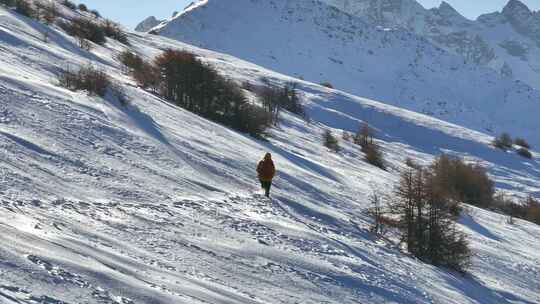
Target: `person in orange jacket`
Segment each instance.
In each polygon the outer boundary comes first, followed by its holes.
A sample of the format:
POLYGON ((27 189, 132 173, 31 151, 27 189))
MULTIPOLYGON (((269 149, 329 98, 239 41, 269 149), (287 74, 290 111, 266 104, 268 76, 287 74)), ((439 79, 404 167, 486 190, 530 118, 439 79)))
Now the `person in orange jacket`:
POLYGON ((270 196, 270 189, 272 185, 272 181, 274 177, 276 172, 272 157, 270 153, 266 153, 263 159, 258 163, 257 170, 259 181, 260 179, 261 186, 265 191, 265 196, 268 197, 270 196))

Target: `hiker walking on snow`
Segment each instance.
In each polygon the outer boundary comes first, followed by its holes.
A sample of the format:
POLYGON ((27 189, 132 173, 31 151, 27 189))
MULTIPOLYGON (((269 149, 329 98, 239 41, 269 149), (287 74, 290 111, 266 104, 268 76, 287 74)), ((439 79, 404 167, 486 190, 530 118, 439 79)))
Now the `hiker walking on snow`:
POLYGON ((264 159, 259 162, 257 168, 258 177, 260 181, 262 187, 265 191, 265 197, 269 197, 270 193, 270 189, 272 184, 272 180, 274 177, 276 172, 274 164, 270 153, 266 153, 264 159))

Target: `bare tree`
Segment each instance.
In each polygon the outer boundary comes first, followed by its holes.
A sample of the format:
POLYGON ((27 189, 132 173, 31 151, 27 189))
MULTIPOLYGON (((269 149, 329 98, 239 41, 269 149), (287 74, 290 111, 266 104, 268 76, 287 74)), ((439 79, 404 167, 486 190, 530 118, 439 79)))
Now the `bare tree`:
POLYGON ((401 175, 400 182, 396 188, 394 200, 391 204, 392 211, 400 218, 399 228, 402 232, 402 240, 407 246, 408 251, 420 259, 438 266, 444 266, 459 271, 464 271, 469 264, 470 254, 464 234, 457 230, 455 223, 455 216, 452 212, 455 203, 437 180, 432 168, 422 168, 410 168, 401 175))
POLYGON ((371 228, 371 232, 377 235, 384 235, 385 231, 384 220, 385 209, 384 211, 384 204, 382 200, 382 195, 374 191, 370 196, 370 202, 371 206, 368 210, 368 214, 373 218, 374 222, 371 228))
POLYGON ((332 131, 328 130, 324 130, 326 131, 323 134, 323 142, 324 146, 335 152, 339 152, 341 150, 338 139, 333 135, 332 131))

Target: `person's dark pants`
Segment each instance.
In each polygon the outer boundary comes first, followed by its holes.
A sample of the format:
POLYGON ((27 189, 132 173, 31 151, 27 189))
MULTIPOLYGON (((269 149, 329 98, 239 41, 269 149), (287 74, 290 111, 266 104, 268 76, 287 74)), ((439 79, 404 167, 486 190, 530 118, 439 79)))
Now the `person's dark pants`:
POLYGON ((271 185, 272 187, 272 182, 270 181, 264 181, 260 180, 261 186, 265 191, 265 196, 268 197, 269 197, 270 193, 271 185))

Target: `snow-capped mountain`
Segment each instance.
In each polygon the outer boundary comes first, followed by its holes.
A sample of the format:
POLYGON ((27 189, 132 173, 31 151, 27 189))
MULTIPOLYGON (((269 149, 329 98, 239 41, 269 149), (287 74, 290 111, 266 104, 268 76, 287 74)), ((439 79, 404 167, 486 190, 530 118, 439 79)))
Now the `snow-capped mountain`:
MULTIPOLYGON (((540 299, 540 228, 520 220, 510 226, 502 215, 467 206, 459 227, 469 235, 474 256, 470 275, 464 276, 431 266, 403 253, 391 239, 377 239, 369 231, 372 220, 366 213, 372 191, 391 192, 408 156, 420 164, 428 164, 443 151, 486 166, 498 187, 514 195, 540 195, 539 154, 534 151, 531 161, 490 147, 491 135, 389 105, 281 74, 244 60, 155 35, 128 32, 129 46, 110 40, 103 46, 93 44, 90 51, 79 48, 78 41, 56 26, 50 27, 0 6, 0 244, 0 304, 76 304, 80 303, 157 304, 259 304, 304 303, 308 304, 405 303, 469 304, 486 303, 538 303, 540 299), (279 86, 294 80, 312 123, 285 112, 280 126, 270 129, 267 141, 260 141, 192 114, 137 86, 118 61, 118 54, 127 49, 149 59, 169 48, 189 51, 233 81, 262 85, 263 78, 279 86), (388 164, 387 172, 365 162, 357 146, 342 141, 342 152, 333 153, 320 144, 323 130, 354 131, 366 120, 374 128, 388 164), (90 64, 106 73, 123 96, 124 104, 112 93, 102 98, 58 87, 58 74, 67 67, 74 69, 90 64), (278 169, 271 201, 259 195, 255 167, 260 157, 270 150, 278 169)), ((59 2, 58 6, 64 16, 77 17, 80 13, 64 8, 59 2)))
MULTIPOLYGON (((523 83, 498 73, 491 69, 467 61, 436 46, 423 37, 406 30, 374 26, 363 18, 357 17, 320 1, 292 0, 238 0, 233 2, 210 0, 196 3, 167 22, 153 29, 157 34, 202 47, 233 55, 289 75, 295 75, 314 82, 328 81, 339 89, 426 114, 478 130, 496 133, 508 132, 529 138, 540 145, 540 139, 537 135, 540 126, 536 113, 540 113, 540 92, 523 83)), ((401 2, 411 4, 412 8, 405 11, 412 17, 426 12, 411 0, 401 2)), ((380 6, 391 11, 402 11, 402 6, 380 6)), ((450 15, 443 6, 442 15, 450 15)), ((389 17, 385 10, 380 16, 389 17)), ((399 1, 386 1, 391 4, 399 1)))
POLYGON ((394 27, 399 26, 405 28, 414 28, 422 24, 430 14, 416 0, 352 0, 326 0, 323 1, 336 7, 343 11, 352 15, 364 17, 367 22, 386 27, 394 27))
POLYGON ((359 0, 355 1, 341 0, 323 0, 344 11, 365 19, 371 24, 394 28, 402 28, 427 38, 431 42, 450 52, 464 57, 467 61, 491 67, 502 74, 522 81, 536 88, 540 88, 540 12, 533 12, 525 4, 518 0, 510 0, 501 12, 483 15, 476 20, 469 20, 464 17, 449 4, 443 1, 439 7, 428 10, 424 8, 414 0, 359 0))
POLYGON ((443 1, 438 8, 427 10, 415 0, 361 0, 355 1, 333 0, 323 0, 344 11, 362 18, 374 26, 381 26, 389 28, 399 28, 407 30, 427 38, 432 42, 445 49, 465 57, 466 61, 481 64, 487 64, 495 58, 491 47, 481 38, 467 31, 476 24, 472 21, 466 19, 449 4, 443 1))
POLYGON ((164 21, 165 20, 158 20, 155 16, 151 16, 144 20, 136 26, 135 31, 140 32, 146 32, 150 30, 164 21))

